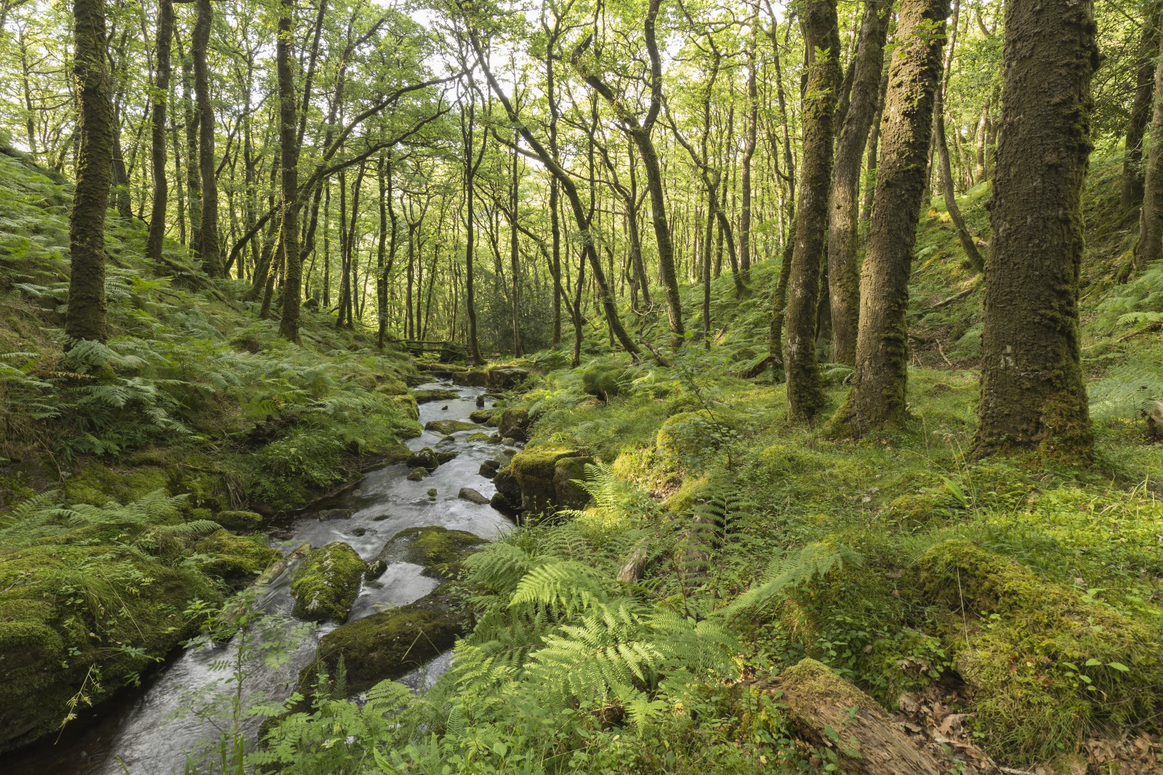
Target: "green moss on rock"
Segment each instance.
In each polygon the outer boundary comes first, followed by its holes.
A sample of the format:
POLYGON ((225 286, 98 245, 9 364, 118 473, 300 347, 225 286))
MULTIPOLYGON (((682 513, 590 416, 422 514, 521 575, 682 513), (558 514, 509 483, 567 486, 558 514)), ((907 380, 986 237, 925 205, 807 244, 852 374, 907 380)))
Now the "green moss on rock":
POLYGON ((311 553, 294 574, 291 586, 292 594, 295 600, 294 613, 297 617, 314 621, 324 621, 345 622, 359 591, 362 578, 368 566, 348 544, 335 542, 311 553))
POLYGON ((459 575, 461 564, 468 555, 486 541, 467 531, 453 530, 438 526, 408 528, 400 532, 386 545, 379 558, 386 562, 403 561, 425 566, 433 574, 446 579, 454 578, 459 575))
POLYGON ((325 636, 320 643, 315 664, 303 672, 300 682, 301 691, 315 684, 314 678, 320 671, 334 678, 341 659, 345 668, 347 691, 352 694, 364 691, 382 680, 398 678, 419 667, 453 646, 457 638, 467 631, 471 617, 465 607, 449 595, 436 592, 414 603, 379 613, 342 626, 325 636))

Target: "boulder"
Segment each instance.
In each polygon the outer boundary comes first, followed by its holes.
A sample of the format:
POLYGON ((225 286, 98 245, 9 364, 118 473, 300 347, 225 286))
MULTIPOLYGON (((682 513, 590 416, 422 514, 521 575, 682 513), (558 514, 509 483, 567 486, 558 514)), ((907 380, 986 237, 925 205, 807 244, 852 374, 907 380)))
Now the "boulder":
POLYGON ((466 421, 458 420, 436 420, 428 422, 424 427, 427 430, 447 435, 450 435, 462 431, 473 430, 477 428, 477 424, 466 421))
POLYGON ((453 530, 438 526, 411 528, 401 531, 386 544, 372 564, 378 567, 378 563, 390 564, 394 562, 407 562, 424 566, 431 575, 445 579, 455 578, 459 573, 462 561, 485 541, 481 538, 465 531, 453 530))
POLYGON ((458 498, 478 505, 485 505, 489 503, 489 499, 478 491, 471 488, 466 487, 459 490, 458 498))
POLYGON ((320 622, 326 621, 345 622, 359 591, 362 578, 367 570, 367 565, 349 545, 338 541, 311 553, 294 574, 291 585, 292 594, 295 600, 294 615, 300 618, 320 622))
POLYGON ((413 390, 412 394, 418 404, 426 403, 445 400, 452 400, 458 398, 459 394, 457 390, 449 388, 430 388, 413 390))
POLYGON ((257 530, 262 527, 263 517, 254 511, 224 510, 213 515, 212 519, 224 528, 233 531, 242 531, 257 530))
POLYGON ((520 441, 527 441, 531 421, 527 409, 514 407, 506 409, 501 413, 498 425, 499 432, 502 437, 511 438, 520 441))
POLYGON ((481 408, 473 411, 470 415, 470 420, 477 424, 488 425, 494 424, 493 419, 495 414, 493 410, 481 408))
MULTIPOLYGON (((541 447, 522 451, 514 456, 508 469, 515 479, 520 491, 520 509, 524 514, 533 515, 555 512, 563 508, 581 508, 588 500, 588 495, 572 481, 583 476, 585 464, 592 462, 591 458, 574 449, 553 447, 541 447)), ((498 475, 498 491, 500 486, 498 475)))
POLYGON ((467 632, 471 619, 469 611, 458 601, 439 590, 413 603, 378 613, 339 627, 321 639, 314 665, 308 667, 300 677, 300 691, 309 690, 315 683, 315 676, 321 672, 334 679, 341 659, 346 672, 347 691, 353 695, 366 690, 383 680, 398 678, 422 666, 435 657, 453 646, 457 638, 467 632))
POLYGON ((410 481, 419 481, 429 475, 429 469, 422 467, 419 467, 412 469, 406 478, 410 481))
POLYGON ((514 516, 521 511, 521 487, 512 471, 508 466, 497 472, 494 481, 497 491, 490 500, 491 505, 503 514, 514 516))
POLYGON ((937 775, 946 770, 925 750, 906 734, 905 730, 869 696, 818 661, 806 658, 781 674, 774 687, 797 733, 814 745, 833 749, 841 759, 843 772, 859 775, 894 775, 907 772, 917 775, 937 775))
POLYGON ((456 452, 445 450, 436 450, 430 447, 426 447, 410 455, 406 463, 409 467, 416 468, 424 468, 430 471, 434 470, 440 465, 456 457, 456 452))
POLYGON ((485 377, 485 383, 488 387, 499 390, 509 390, 518 386, 529 378, 530 374, 528 369, 517 367, 494 367, 487 371, 485 377))
POLYGON ((497 474, 501 467, 501 462, 496 459, 491 459, 483 462, 478 471, 479 475, 485 478, 490 479, 494 478, 497 474))

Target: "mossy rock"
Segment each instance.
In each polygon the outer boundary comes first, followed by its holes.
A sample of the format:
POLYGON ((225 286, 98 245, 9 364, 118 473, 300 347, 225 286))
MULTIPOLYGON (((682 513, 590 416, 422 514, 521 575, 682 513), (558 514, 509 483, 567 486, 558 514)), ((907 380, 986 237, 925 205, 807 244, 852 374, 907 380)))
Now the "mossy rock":
POLYGON ((520 367, 498 367, 490 367, 485 373, 485 385, 496 390, 511 390, 526 382, 530 377, 531 373, 528 369, 520 367))
POLYGON ((442 464, 451 460, 456 457, 457 452, 435 450, 430 447, 426 447, 409 455, 406 463, 409 467, 418 468, 424 468, 430 471, 434 470, 442 464))
POLYGON ((214 604, 222 599, 219 590, 205 577, 178 563, 165 562, 105 545, 83 546, 47 545, 6 551, 0 559, 0 672, 0 753, 56 731, 67 711, 67 702, 80 692, 94 706, 137 680, 141 674, 191 635, 191 620, 184 613, 195 598, 214 604))
POLYGON ((454 400, 460 397, 457 390, 449 388, 429 388, 427 389, 416 389, 411 392, 417 404, 448 400, 454 400))
POLYGON ((700 473, 721 457, 719 450, 728 440, 729 426, 722 424, 730 419, 720 413, 715 422, 702 411, 689 411, 673 415, 663 422, 655 436, 656 462, 666 470, 683 476, 700 473))
POLYGON ((484 539, 466 531, 452 530, 439 526, 409 528, 400 532, 387 543, 376 559, 388 564, 397 560, 425 566, 433 575, 446 579, 458 577, 463 559, 484 543, 484 539))
POLYGON ((478 426, 474 423, 460 420, 435 420, 429 422, 424 426, 426 430, 448 435, 463 431, 475 430, 478 426))
POLYGON ((257 512, 238 510, 217 511, 211 518, 227 529, 233 531, 251 531, 261 529, 264 518, 257 512))
POLYGON ((456 639, 468 631, 471 617, 466 607, 448 595, 438 591, 411 604, 381 612, 339 627, 321 640, 315 663, 304 671, 300 678, 301 691, 315 685, 315 678, 321 672, 332 678, 336 676, 340 659, 345 667, 347 692, 354 695, 385 679, 396 679, 420 667, 454 645, 456 639))
POLYGON ((926 601, 945 609, 945 642, 975 704, 975 723, 988 749, 998 756, 1023 765, 1046 761, 1061 752, 1075 750, 1088 732, 1108 725, 1159 730, 1163 713, 1163 658, 1159 631, 1143 620, 1132 618, 1076 589, 1041 578, 1027 567, 963 540, 949 540, 930 549, 920 561, 920 588, 926 601))
POLYGON ((269 546, 264 536, 241 536, 224 529, 217 531, 202 539, 196 544, 196 551, 202 558, 198 566, 200 571, 209 576, 219 578, 234 585, 247 581, 257 576, 281 555, 269 546))
POLYGON ((589 362, 581 369, 582 387, 584 392, 599 399, 604 402, 608 402, 612 398, 626 393, 629 389, 632 376, 625 363, 613 358, 600 358, 589 362))
MULTIPOLYGON (((589 457, 575 449, 557 447, 537 447, 517 453, 513 458, 508 468, 520 489, 522 513, 534 515, 554 512, 563 508, 575 508, 579 501, 583 506, 589 497, 582 498, 584 491, 571 481, 584 475, 584 465, 593 461, 589 457)), ((498 475, 498 492, 502 486, 498 475)))
POLYGON ((469 417, 472 422, 484 425, 492 425, 496 424, 494 419, 496 415, 495 410, 482 408, 473 411, 469 417))
POLYGON ((527 409, 518 407, 512 407, 504 410, 499 417, 498 429, 501 436, 515 439, 519 441, 526 441, 530 430, 531 420, 527 409))
POLYGON ((346 622, 359 591, 362 579, 368 567, 351 546, 341 542, 333 542, 310 554, 295 572, 291 585, 292 594, 295 600, 294 615, 300 618, 315 621, 346 622))

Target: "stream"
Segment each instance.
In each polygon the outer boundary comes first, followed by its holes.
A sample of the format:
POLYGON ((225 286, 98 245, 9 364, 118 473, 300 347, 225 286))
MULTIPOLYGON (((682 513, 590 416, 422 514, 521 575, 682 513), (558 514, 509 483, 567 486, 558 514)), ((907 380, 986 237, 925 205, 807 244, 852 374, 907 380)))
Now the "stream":
MULTIPOLYGON (((291 617, 290 579, 293 563, 259 593, 258 607, 267 614, 256 628, 224 645, 191 647, 152 674, 143 688, 99 705, 93 718, 65 731, 61 739, 6 756, 0 768, 6 775, 169 775, 217 758, 219 736, 231 727, 236 696, 244 707, 260 702, 283 702, 295 689, 300 671, 311 662, 320 639, 337 626, 303 623, 291 617), (234 679, 239 665, 243 679, 240 687, 234 679)), ((407 528, 439 526, 493 540, 512 527, 512 522, 489 505, 460 499, 460 488, 469 487, 487 498, 495 492, 493 482, 479 474, 480 465, 508 449, 487 441, 470 441, 468 437, 487 429, 476 427, 447 436, 428 430, 406 443, 413 452, 427 447, 457 455, 420 480, 410 482, 408 466, 396 463, 369 472, 353 489, 300 516, 272 538, 272 545, 288 554, 305 543, 317 548, 338 540, 349 544, 366 560, 374 559, 393 537, 407 528)), ((378 579, 364 583, 348 621, 354 621, 384 609, 409 604, 432 592, 441 582, 425 574, 423 565, 393 561, 378 579)), ((418 386, 417 390, 455 388, 458 397, 419 404, 420 424, 438 420, 468 421, 485 389, 438 382, 418 386)), ((399 680, 418 692, 426 691, 451 664, 451 651, 399 680)), ((257 740, 260 720, 248 719, 242 727, 250 741, 257 740)))

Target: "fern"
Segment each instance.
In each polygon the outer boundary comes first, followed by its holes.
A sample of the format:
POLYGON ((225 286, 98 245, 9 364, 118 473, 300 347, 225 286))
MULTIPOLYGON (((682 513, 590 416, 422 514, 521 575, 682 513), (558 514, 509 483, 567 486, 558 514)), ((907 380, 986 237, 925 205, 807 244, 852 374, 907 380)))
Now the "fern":
POLYGON ((596 575, 590 567, 574 560, 553 560, 533 568, 519 581, 509 602, 509 608, 528 607, 559 611, 567 615, 590 608, 609 598, 609 585, 596 575))
POLYGON ((784 593, 804 583, 821 578, 845 567, 860 567, 864 564, 862 556, 847 546, 821 542, 806 545, 794 558, 777 563, 775 570, 765 582, 743 594, 724 610, 726 617, 734 617, 749 612, 761 612, 767 610, 772 603, 781 599, 784 593))

